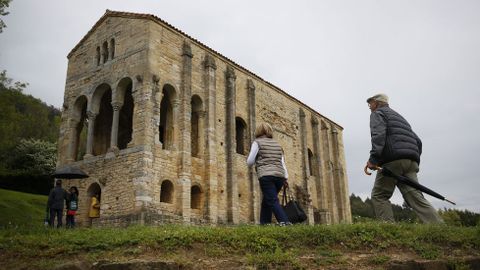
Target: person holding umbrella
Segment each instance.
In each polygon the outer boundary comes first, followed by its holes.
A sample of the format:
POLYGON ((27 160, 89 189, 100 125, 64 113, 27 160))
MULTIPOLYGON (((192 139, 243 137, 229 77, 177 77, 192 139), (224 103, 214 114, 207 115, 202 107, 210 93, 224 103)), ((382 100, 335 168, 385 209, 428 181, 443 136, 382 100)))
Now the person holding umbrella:
POLYGON ((48 197, 47 206, 50 211, 50 219, 49 226, 54 227, 55 216, 57 218, 57 228, 62 227, 63 213, 64 206, 67 199, 67 192, 62 187, 62 181, 58 178, 55 183, 56 185, 50 192, 48 197))
POLYGON ((377 173, 371 196, 373 207, 377 218, 389 222, 394 222, 392 207, 389 200, 392 196, 396 186, 399 188, 406 203, 412 208, 423 223, 445 223, 430 203, 426 200, 421 192, 415 188, 402 182, 397 181, 393 175, 405 176, 414 182, 418 183, 417 174, 419 170, 420 156, 422 152, 422 143, 420 139, 413 131, 409 123, 398 113, 389 107, 388 96, 384 94, 377 94, 367 99, 368 105, 371 111, 370 120, 371 142, 372 146, 369 158, 364 170, 368 174, 366 169, 377 170, 382 166, 389 169, 385 173, 380 170, 377 173))

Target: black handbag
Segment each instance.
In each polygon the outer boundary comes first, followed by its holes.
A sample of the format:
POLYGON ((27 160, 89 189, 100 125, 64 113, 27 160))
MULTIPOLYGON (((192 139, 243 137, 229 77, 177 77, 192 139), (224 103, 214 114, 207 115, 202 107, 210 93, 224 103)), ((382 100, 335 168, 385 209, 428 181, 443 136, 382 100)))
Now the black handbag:
POLYGON ((306 220, 307 216, 304 211, 301 207, 299 203, 294 198, 292 195, 289 191, 288 187, 284 187, 283 190, 282 202, 282 206, 288 218, 291 223, 300 223, 306 220))

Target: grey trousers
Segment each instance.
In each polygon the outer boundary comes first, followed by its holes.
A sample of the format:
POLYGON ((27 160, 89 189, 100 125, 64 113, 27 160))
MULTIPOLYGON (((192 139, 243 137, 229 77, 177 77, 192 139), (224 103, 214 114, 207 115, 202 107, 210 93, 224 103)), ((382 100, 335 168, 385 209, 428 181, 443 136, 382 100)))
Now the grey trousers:
MULTIPOLYGON (((374 187, 373 186, 371 197, 374 210, 377 218, 385 221, 394 222, 392 207, 390 201, 396 186, 401 192, 404 199, 407 203, 414 211, 423 223, 445 223, 430 203, 426 200, 421 192, 409 186, 397 182, 395 178, 385 176, 381 173, 377 171, 374 187)), ((406 159, 402 159, 387 163, 383 165, 396 174, 405 176, 418 183, 417 173, 419 169, 417 162, 406 159)))

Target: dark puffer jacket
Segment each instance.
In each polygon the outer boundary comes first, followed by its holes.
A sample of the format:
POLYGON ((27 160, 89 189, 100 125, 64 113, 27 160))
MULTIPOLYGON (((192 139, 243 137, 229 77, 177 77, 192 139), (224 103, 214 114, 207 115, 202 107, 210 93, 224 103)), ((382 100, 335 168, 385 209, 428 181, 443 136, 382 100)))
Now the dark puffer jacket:
POLYGON ((404 159, 409 159, 420 163, 420 156, 422 152, 422 143, 420 139, 412 130, 408 122, 398 113, 387 106, 383 106, 371 113, 370 120, 370 124, 372 148, 370 152, 370 156, 369 161, 374 164, 381 165, 395 160, 404 159))
POLYGON ((67 192, 60 186, 56 186, 51 190, 49 195, 47 204, 50 209, 63 209, 67 198, 67 192))

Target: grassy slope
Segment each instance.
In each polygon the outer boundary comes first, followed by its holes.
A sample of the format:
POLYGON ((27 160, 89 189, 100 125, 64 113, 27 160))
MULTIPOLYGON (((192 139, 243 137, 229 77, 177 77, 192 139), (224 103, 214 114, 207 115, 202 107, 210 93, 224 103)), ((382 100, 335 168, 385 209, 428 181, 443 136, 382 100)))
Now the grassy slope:
POLYGON ((47 200, 47 196, 24 193, 2 189, 0 189, 0 227, 8 226, 22 225, 20 226, 30 225, 34 226, 39 224, 43 224, 43 218, 45 217, 45 213, 47 200))
POLYGON ((252 269, 252 267, 274 269, 382 269, 385 264, 395 260, 403 260, 420 259, 425 260, 446 259, 455 264, 467 256, 480 256, 480 227, 467 227, 433 226, 410 224, 360 223, 350 225, 310 226, 300 225, 287 227, 265 226, 218 226, 220 227, 167 225, 157 227, 133 226, 126 228, 80 228, 73 230, 45 228, 42 224, 46 197, 3 190, 0 190, 0 222, 9 221, 19 226, 4 225, 0 230, 0 269, 52 269, 55 264, 77 260, 88 263, 105 260, 112 261, 129 261, 135 259, 170 261, 195 269, 252 269))

